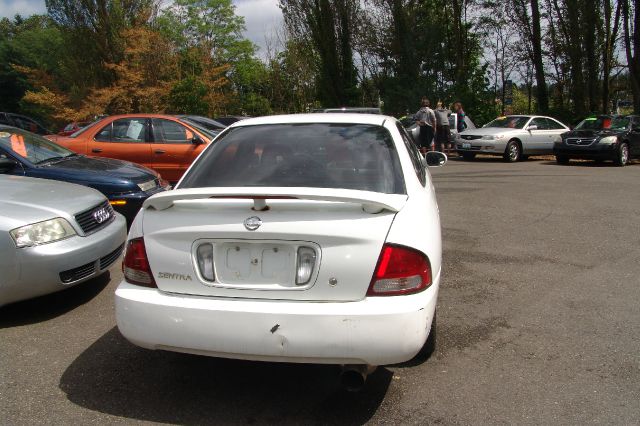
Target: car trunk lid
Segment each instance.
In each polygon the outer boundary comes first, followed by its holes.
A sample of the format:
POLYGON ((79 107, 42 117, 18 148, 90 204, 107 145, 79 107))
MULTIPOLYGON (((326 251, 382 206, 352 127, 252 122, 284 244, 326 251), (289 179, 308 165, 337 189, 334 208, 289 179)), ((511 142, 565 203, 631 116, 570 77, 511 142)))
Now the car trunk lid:
POLYGON ((215 297, 235 297, 265 299, 334 301, 360 300, 365 296, 381 250, 396 213, 405 203, 407 196, 382 194, 363 191, 310 188, 208 188, 202 189, 178 190, 152 197, 146 201, 143 226, 145 243, 151 267, 159 289, 166 292, 215 297), (311 251, 315 260, 307 281, 299 283, 297 263, 302 255, 311 251), (213 272, 204 264, 198 264, 198 248, 206 245, 212 254, 213 272), (207 278, 211 273, 216 277, 212 280, 207 278))

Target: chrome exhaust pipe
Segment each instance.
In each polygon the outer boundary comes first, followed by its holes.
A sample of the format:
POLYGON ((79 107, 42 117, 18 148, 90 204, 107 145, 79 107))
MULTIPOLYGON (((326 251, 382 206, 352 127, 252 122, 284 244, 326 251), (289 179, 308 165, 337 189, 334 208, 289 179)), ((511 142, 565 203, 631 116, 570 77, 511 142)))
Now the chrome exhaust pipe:
POLYGON ((340 384, 342 388, 350 392, 358 392, 364 387, 368 375, 373 373, 377 367, 377 366, 361 364, 359 365, 343 365, 340 375, 340 384))

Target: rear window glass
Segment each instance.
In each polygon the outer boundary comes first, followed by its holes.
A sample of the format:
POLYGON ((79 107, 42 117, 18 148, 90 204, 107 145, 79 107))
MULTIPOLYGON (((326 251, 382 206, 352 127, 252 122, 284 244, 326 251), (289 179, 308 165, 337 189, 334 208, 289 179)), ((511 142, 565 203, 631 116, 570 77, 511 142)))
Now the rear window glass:
POLYGON ((384 127, 360 124, 309 123, 248 126, 231 129, 222 135, 198 160, 182 181, 178 188, 217 187, 314 187, 364 190, 384 193, 405 194, 405 188, 397 153, 391 135, 384 127))

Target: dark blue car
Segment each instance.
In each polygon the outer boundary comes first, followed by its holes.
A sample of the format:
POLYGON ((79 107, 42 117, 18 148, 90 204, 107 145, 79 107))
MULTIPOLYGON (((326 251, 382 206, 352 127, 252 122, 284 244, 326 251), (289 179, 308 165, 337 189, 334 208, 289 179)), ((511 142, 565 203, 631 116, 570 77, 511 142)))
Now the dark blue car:
POLYGON ((17 175, 71 182, 91 187, 103 193, 109 200, 114 209, 125 216, 129 225, 145 199, 154 194, 168 189, 168 183, 162 179, 158 173, 145 167, 132 163, 114 159, 90 157, 77 154, 35 134, 18 128, 0 125, 0 174, 17 175))

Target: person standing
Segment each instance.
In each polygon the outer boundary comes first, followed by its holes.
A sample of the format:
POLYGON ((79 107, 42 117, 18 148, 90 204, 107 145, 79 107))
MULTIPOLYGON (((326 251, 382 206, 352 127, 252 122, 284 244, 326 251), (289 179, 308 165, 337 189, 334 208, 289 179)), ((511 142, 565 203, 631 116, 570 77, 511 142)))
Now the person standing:
POLYGON ((435 111, 436 123, 435 145, 436 151, 446 152, 449 156, 451 147, 450 142, 450 129, 448 117, 452 112, 448 109, 444 108, 442 101, 438 101, 435 111))
POLYGON ((414 119, 419 126, 418 145, 421 152, 424 155, 432 146, 434 134, 434 130, 436 126, 436 119, 434 111, 430 107, 430 101, 425 97, 423 97, 421 103, 421 108, 414 115, 414 119))
POLYGON ((458 133, 462 132, 466 127, 465 118, 465 114, 463 110, 462 106, 460 102, 455 102, 453 106, 453 111, 456 115, 457 120, 456 121, 457 125, 457 129, 456 129, 458 133))

